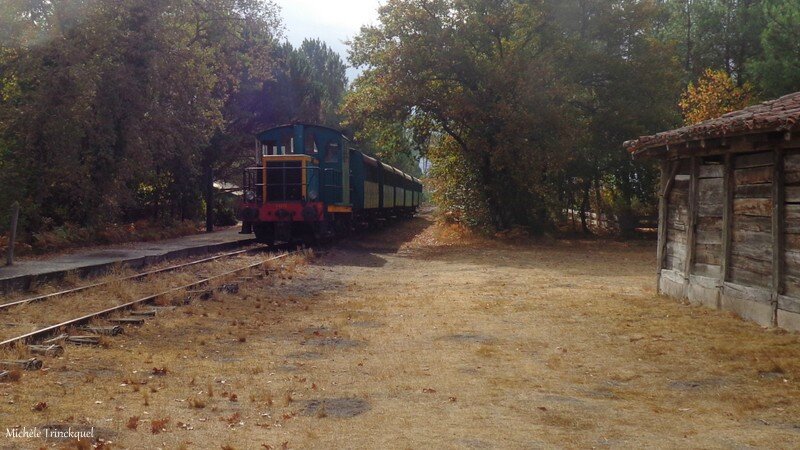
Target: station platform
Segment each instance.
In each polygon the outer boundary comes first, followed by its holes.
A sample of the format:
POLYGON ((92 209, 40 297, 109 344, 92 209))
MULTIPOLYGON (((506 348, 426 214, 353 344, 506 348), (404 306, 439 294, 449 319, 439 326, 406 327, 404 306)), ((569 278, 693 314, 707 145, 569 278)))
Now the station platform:
MULTIPOLYGON (((236 226, 217 232, 200 234, 160 241, 138 242, 115 245, 93 247, 86 251, 78 251, 51 257, 29 258, 15 261, 13 266, 0 265, 0 294, 8 292, 29 290, 32 286, 61 279, 69 272, 73 272, 82 277, 100 274, 117 265, 138 269, 153 264, 173 259, 198 256, 210 253, 227 251, 256 242, 252 235, 239 235, 240 227, 236 226)), ((5 264, 4 259, 0 264, 5 264)))

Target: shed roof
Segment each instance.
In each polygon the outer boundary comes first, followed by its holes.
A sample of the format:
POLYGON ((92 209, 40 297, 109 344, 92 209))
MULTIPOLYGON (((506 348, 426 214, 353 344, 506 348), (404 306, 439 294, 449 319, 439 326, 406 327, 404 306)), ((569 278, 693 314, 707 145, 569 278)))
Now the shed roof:
POLYGON ((692 125, 625 142, 625 146, 630 152, 635 154, 645 149, 681 143, 694 140, 717 138, 735 135, 742 135, 763 132, 783 132, 792 131, 800 127, 800 91, 779 98, 726 114, 718 118, 708 120, 692 125))

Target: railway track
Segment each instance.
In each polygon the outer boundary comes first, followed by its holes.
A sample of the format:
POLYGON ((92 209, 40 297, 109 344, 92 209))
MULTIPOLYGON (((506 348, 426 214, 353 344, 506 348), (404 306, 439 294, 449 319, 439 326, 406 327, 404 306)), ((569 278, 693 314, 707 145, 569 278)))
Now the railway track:
MULTIPOLYGON (((0 341, 0 349, 17 348, 27 349, 32 355, 56 356, 64 352, 63 343, 84 344, 99 344, 102 336, 112 336, 123 332, 122 324, 142 324, 146 317, 157 315, 157 309, 135 311, 136 308, 153 303, 160 299, 183 293, 187 294, 187 299, 208 297, 213 295, 215 282, 228 280, 239 274, 246 273, 270 262, 283 259, 299 251, 290 251, 211 276, 204 277, 199 280, 144 296, 131 301, 116 305, 46 326, 0 341), (88 326, 89 323, 100 318, 108 322, 110 326, 88 326), (68 329, 82 330, 80 335, 70 335, 63 332, 68 329), (119 316, 128 310, 128 316, 119 316)), ((261 247, 222 254, 199 260, 124 277, 100 283, 96 283, 0 305, 0 310, 35 302, 39 302, 104 286, 116 281, 132 281, 142 279, 152 275, 171 272, 184 268, 229 257, 266 249, 268 247, 261 247)), ((0 361, 0 380, 6 377, 11 369, 37 370, 42 367, 42 361, 34 357, 25 359, 0 361)), ((226 290, 233 293, 238 292, 238 282, 217 286, 221 290, 226 290)))
POLYGON ((13 307, 56 298, 106 286, 113 282, 122 281, 136 281, 157 274, 170 272, 205 263, 239 255, 269 250, 269 246, 256 247, 256 248, 240 250, 221 254, 182 264, 178 264, 163 268, 140 273, 112 280, 91 284, 69 289, 27 298, 19 300, 0 304, 0 312, 13 307))

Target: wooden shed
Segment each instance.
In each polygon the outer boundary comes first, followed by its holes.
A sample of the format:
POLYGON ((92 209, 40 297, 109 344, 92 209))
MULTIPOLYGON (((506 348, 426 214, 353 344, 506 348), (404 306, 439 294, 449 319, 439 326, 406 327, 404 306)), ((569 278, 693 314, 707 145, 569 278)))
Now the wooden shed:
POLYGON ((660 161, 661 169, 657 263, 657 286, 660 293, 715 308, 727 310, 766 326, 773 326, 800 331, 800 129, 800 92, 693 125, 624 143, 635 158, 655 158, 660 161))

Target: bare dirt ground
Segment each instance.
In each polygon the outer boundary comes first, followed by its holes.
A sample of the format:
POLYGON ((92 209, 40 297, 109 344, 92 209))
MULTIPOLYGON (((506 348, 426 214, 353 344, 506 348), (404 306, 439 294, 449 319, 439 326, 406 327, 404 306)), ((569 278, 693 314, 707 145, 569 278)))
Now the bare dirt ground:
MULTIPOLYGON (((220 294, 213 300, 179 308, 108 341, 108 348, 70 347, 62 358, 45 360, 50 370, 24 374, 19 381, 0 385, 0 426, 95 428, 95 434, 114 448, 545 448, 557 447, 696 448, 797 447, 800 440, 800 338, 796 335, 762 329, 721 312, 686 306, 654 295, 654 244, 599 241, 563 241, 513 244, 473 238, 418 218, 363 238, 339 243, 316 259, 287 265, 281 275, 254 282, 237 295, 220 294)), ((34 439, 0 438, 0 447, 23 448, 65 445, 34 439)))

